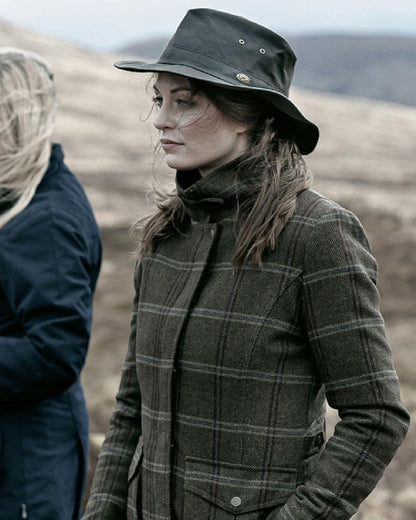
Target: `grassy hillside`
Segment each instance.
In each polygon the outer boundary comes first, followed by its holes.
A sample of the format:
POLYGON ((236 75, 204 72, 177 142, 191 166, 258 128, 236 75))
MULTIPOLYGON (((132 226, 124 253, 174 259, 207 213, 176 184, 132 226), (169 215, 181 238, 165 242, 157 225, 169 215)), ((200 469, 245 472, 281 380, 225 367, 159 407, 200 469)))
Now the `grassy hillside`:
MULTIPOLYGON (((17 46, 32 49, 49 60, 55 72, 60 100, 55 138, 63 143, 68 164, 83 182, 94 207, 104 240, 104 263, 96 294, 94 325, 89 356, 83 375, 83 380, 91 416, 91 431, 103 432, 107 426, 118 384, 120 371, 126 348, 132 296, 132 276, 134 261, 129 252, 132 244, 126 228, 132 219, 149 211, 150 205, 145 202, 145 194, 152 181, 153 162, 152 143, 154 135, 148 115, 150 106, 145 77, 118 71, 111 66, 117 56, 95 53, 52 38, 0 22, 0 45, 17 46)), ((416 171, 416 109, 386 103, 321 94, 295 89, 292 97, 309 117, 321 127, 321 141, 316 151, 307 160, 315 176, 315 187, 357 213, 367 230, 380 266, 380 289, 385 317, 406 404, 416 418, 416 372, 412 364, 416 331, 416 171)), ((410 520, 415 518, 416 502, 416 433, 414 425, 408 438, 376 490, 363 505, 355 520, 410 520)), ((162 179, 173 175, 157 160, 157 172, 162 179)))

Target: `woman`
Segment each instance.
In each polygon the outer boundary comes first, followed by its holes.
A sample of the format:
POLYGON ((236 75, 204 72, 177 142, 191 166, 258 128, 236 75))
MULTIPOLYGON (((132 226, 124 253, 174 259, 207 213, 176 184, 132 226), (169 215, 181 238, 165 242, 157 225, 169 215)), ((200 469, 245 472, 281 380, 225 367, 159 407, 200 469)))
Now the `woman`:
POLYGON ((176 169, 177 192, 160 203, 158 212, 144 226, 141 257, 135 273, 136 293, 129 346, 114 414, 101 452, 85 519, 191 520, 196 519, 286 520, 349 519, 381 476, 407 431, 409 418, 400 401, 398 384, 378 307, 374 262, 363 229, 354 215, 310 189, 311 179, 301 154, 310 154, 318 141, 318 130, 287 98, 296 56, 280 36, 243 18, 204 8, 189 11, 157 63, 119 62, 116 67, 136 72, 155 72, 155 103, 159 110, 154 122, 169 166, 176 169), (325 396, 342 418, 333 436, 325 443, 325 396))
POLYGON ((101 243, 97 225, 82 187, 63 162, 63 152, 58 144, 51 144, 56 98, 52 72, 46 62, 34 53, 12 48, 0 48, 0 520, 24 518, 31 520, 74 520, 79 518, 88 454, 88 420, 80 379, 80 373, 86 356, 90 333, 93 295, 101 262, 101 243))

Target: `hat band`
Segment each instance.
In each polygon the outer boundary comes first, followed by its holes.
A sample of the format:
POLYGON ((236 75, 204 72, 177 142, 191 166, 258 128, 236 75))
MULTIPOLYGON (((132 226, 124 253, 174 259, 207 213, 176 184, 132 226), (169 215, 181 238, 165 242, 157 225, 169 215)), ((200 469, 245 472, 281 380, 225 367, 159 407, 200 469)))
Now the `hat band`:
POLYGON ((157 71, 157 65, 176 65, 189 67, 201 73, 212 77, 214 83, 228 84, 229 86, 241 88, 250 90, 256 88, 277 92, 283 96, 288 97, 288 90, 283 88, 279 85, 271 83, 256 75, 250 70, 243 70, 239 67, 210 55, 175 45, 173 48, 169 47, 163 52, 158 61, 152 68, 157 71), (219 75, 218 71, 225 66, 233 71, 228 74, 219 75), (237 75, 243 75, 251 80, 244 85, 238 79, 237 75))

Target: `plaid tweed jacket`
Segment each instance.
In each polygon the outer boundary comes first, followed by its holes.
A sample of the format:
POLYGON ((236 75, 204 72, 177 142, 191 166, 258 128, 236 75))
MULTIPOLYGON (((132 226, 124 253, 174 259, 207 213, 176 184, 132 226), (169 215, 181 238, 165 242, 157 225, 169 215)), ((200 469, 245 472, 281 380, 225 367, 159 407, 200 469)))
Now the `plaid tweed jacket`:
POLYGON ((249 177, 236 180, 231 163, 192 184, 190 172, 177 172, 178 191, 191 217, 182 232, 160 242, 154 254, 143 256, 135 272, 136 294, 131 324, 131 335, 115 409, 99 460, 84 520, 142 519, 147 520, 282 520, 349 519, 375 485, 407 432, 409 418, 400 401, 398 382, 378 305, 378 293, 375 285, 376 265, 360 222, 353 214, 308 188, 299 195, 296 212, 286 226, 274 251, 268 251, 260 268, 250 263, 233 273, 231 261, 235 244, 234 214, 237 200, 245 199, 249 177), (338 409, 341 420, 333 436, 325 443, 325 396, 330 406, 338 409))

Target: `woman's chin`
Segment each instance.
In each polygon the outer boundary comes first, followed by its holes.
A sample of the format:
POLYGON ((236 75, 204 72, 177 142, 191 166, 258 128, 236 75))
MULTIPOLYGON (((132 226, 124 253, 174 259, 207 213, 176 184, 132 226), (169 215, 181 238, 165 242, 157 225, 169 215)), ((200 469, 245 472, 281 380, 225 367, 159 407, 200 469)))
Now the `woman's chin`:
POLYGON ((185 161, 181 161, 176 158, 166 156, 165 159, 167 166, 173 169, 177 170, 181 170, 185 171, 197 169, 197 165, 191 164, 185 161))

